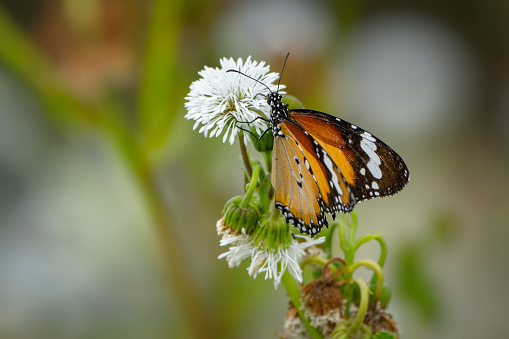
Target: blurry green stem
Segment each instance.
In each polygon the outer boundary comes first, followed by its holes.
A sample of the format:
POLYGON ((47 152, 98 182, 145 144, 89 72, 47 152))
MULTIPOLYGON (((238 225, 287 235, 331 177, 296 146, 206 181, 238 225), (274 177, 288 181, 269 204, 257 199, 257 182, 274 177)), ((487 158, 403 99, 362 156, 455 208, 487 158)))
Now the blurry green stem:
POLYGON ((302 266, 309 264, 311 264, 322 267, 323 268, 327 262, 328 261, 324 259, 317 256, 310 256, 303 260, 301 263, 302 266))
POLYGON ((353 279, 358 285, 360 289, 360 303, 359 308, 357 314, 350 327, 349 331, 349 335, 353 337, 357 336, 360 328, 364 320, 366 313, 368 305, 369 297, 369 290, 366 282, 362 278, 358 278, 358 277, 353 279))
POLYGON ((199 293, 188 270, 181 245, 175 234, 169 213, 163 202, 161 193, 157 188, 153 175, 147 160, 140 146, 132 146, 139 152, 131 152, 130 160, 135 175, 148 206, 149 212, 152 217, 158 239, 161 243, 161 247, 168 274, 169 281, 175 297, 179 300, 180 311, 186 323, 183 327, 188 329, 192 333, 192 337, 200 338, 213 337, 213 329, 210 323, 203 304, 199 297, 199 293))
POLYGON ((145 51, 142 62, 141 82, 138 99, 138 124, 134 133, 126 134, 126 144, 131 143, 132 150, 127 149, 132 167, 148 206, 159 241, 160 240, 171 289, 173 295, 178 301, 178 321, 174 323, 179 326, 191 337, 199 338, 214 337, 213 329, 196 285, 189 272, 189 268, 167 207, 155 181, 154 171, 148 159, 147 150, 160 146, 166 139, 176 114, 181 96, 178 59, 179 43, 181 36, 184 5, 184 0, 152 0, 145 43, 145 51))
MULTIPOLYGON (((378 264, 382 269, 384 265, 386 260, 387 254, 387 245, 385 241, 381 236, 378 236, 373 239, 379 242, 381 249, 380 256, 378 262, 378 264)), ((377 282, 377 276, 375 271, 370 282, 372 284, 373 284, 377 282)))
MULTIPOLYGON (((55 72, 37 49, 11 21, 6 13, 0 8, 0 54, 0 62, 27 83, 41 100, 52 117, 67 118, 71 116, 80 122, 93 123, 102 128, 118 146, 133 172, 153 221, 164 256, 167 272, 171 286, 172 297, 179 299, 179 312, 184 320, 182 327, 188 330, 192 338, 204 338, 215 337, 214 332, 184 260, 183 252, 174 231, 170 216, 155 182, 152 169, 141 144, 145 145, 145 138, 141 143, 124 122, 126 116, 116 117, 110 114, 114 111, 104 103, 93 107, 84 104, 75 98, 52 77, 55 72)), ((171 93, 177 80, 171 76, 175 70, 176 45, 179 21, 170 19, 178 16, 183 0, 155 0, 153 11, 154 16, 150 29, 148 47, 149 51, 145 61, 145 68, 139 112, 148 119, 141 122, 143 131, 148 132, 163 119, 170 119, 174 110, 168 109, 175 104, 174 100, 168 100, 168 92, 171 93), (165 54, 153 47, 158 45, 165 47, 165 54), (164 73, 158 65, 169 64, 164 73), (156 96, 163 100, 154 100, 156 96)), ((142 137, 146 137, 146 133, 141 133, 142 137)))
POLYGON ((340 246, 343 251, 345 255, 345 261, 349 264, 353 264, 355 257, 355 242, 356 224, 352 224, 349 229, 348 234, 346 231, 346 227, 344 223, 340 223, 339 226, 340 246))
POLYGON ((311 325, 309 319, 305 316, 304 311, 301 307, 301 303, 300 299, 301 297, 299 289, 295 281, 288 271, 287 269, 282 276, 282 282, 294 306, 298 313, 301 320, 305 326, 309 333, 311 338, 316 339, 322 339, 323 337, 321 333, 315 328, 311 325))
POLYGON ((361 266, 363 266, 371 270, 376 274, 378 282, 377 287, 375 293, 375 300, 379 300, 381 295, 383 284, 384 279, 382 270, 380 266, 376 263, 375 262, 370 260, 364 259, 365 260, 360 260, 356 262, 352 265, 347 267, 345 270, 348 270, 349 277, 355 270, 361 266))

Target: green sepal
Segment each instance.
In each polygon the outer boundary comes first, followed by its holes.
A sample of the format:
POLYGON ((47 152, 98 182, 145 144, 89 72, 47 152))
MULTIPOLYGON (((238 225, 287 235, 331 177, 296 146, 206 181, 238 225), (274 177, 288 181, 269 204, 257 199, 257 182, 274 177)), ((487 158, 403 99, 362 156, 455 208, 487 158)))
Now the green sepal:
POLYGON ((277 220, 273 220, 270 215, 263 216, 260 221, 260 226, 252 233, 252 243, 262 248, 269 248, 273 250, 278 250, 280 246, 286 247, 292 244, 292 234, 289 226, 283 217, 278 218, 277 220))

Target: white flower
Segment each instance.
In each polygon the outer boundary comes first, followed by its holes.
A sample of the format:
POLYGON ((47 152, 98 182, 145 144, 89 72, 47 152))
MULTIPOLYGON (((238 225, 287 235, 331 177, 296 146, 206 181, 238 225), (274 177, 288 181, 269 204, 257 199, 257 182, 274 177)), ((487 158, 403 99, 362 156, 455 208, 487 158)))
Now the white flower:
MULTIPOLYGON (((269 66, 265 66, 264 62, 251 61, 251 56, 244 63, 240 57, 236 63, 233 58, 224 58, 220 60, 221 68, 212 68, 205 66, 204 70, 198 73, 202 78, 192 83, 186 101, 185 106, 188 111, 185 117, 196 121, 193 130, 202 125, 199 131, 207 137, 220 136, 226 127, 223 142, 228 140, 232 145, 239 130, 237 123, 251 121, 258 117, 260 112, 267 118, 270 114, 270 108, 263 96, 257 94, 265 94, 269 92, 267 87, 274 92, 278 90, 276 82, 279 78, 277 73, 269 73, 269 66), (230 69, 237 70, 261 82, 256 81, 235 72, 225 72, 230 69)), ((266 123, 259 119, 244 128, 249 129, 254 126, 259 134, 267 128, 266 123)), ((278 89, 285 88, 281 84, 278 89)))
POLYGON ((284 249, 281 245, 277 251, 269 248, 261 248, 251 243, 251 239, 244 232, 239 235, 223 234, 223 238, 220 242, 220 246, 225 246, 230 245, 229 251, 220 255, 218 259, 226 258, 230 268, 238 266, 245 259, 251 257, 251 263, 248 269, 249 275, 256 279, 257 274, 265 272, 265 279, 274 279, 274 286, 276 290, 280 283, 285 270, 288 269, 290 274, 298 281, 302 283, 302 271, 299 264, 305 255, 304 249, 313 245, 321 243, 325 241, 325 236, 314 240, 307 237, 295 235, 306 240, 303 242, 299 242, 293 238, 291 245, 284 249))

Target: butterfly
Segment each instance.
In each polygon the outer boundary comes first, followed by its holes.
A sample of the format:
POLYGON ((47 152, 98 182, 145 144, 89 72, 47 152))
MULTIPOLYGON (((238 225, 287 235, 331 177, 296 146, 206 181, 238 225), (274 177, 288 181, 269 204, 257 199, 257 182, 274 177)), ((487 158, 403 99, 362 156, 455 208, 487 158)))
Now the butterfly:
MULTIPOLYGON (((288 223, 298 228, 300 232, 314 237, 324 226, 328 227, 326 213, 331 214, 334 219, 337 212, 350 213, 357 203, 378 197, 390 196, 402 190, 409 180, 409 171, 402 158, 390 147, 372 134, 353 124, 329 114, 309 109, 289 109, 278 92, 274 92, 270 91, 266 98, 271 110, 270 119, 256 118, 266 120, 270 126, 264 133, 270 130, 274 137, 274 143, 272 157, 272 183, 275 193, 275 207, 279 209, 288 223)), ((237 70, 230 70, 244 75, 237 70)))

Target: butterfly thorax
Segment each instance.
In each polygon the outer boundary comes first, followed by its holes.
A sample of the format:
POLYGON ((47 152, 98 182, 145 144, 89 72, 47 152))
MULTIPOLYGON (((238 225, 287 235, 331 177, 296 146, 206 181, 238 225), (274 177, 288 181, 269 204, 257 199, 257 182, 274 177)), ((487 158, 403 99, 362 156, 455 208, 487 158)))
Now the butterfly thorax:
POLYGON ((271 109, 270 125, 274 136, 284 136, 279 125, 281 119, 288 119, 288 104, 284 104, 282 100, 282 96, 276 92, 276 93, 273 92, 267 96, 267 103, 270 105, 271 109))

